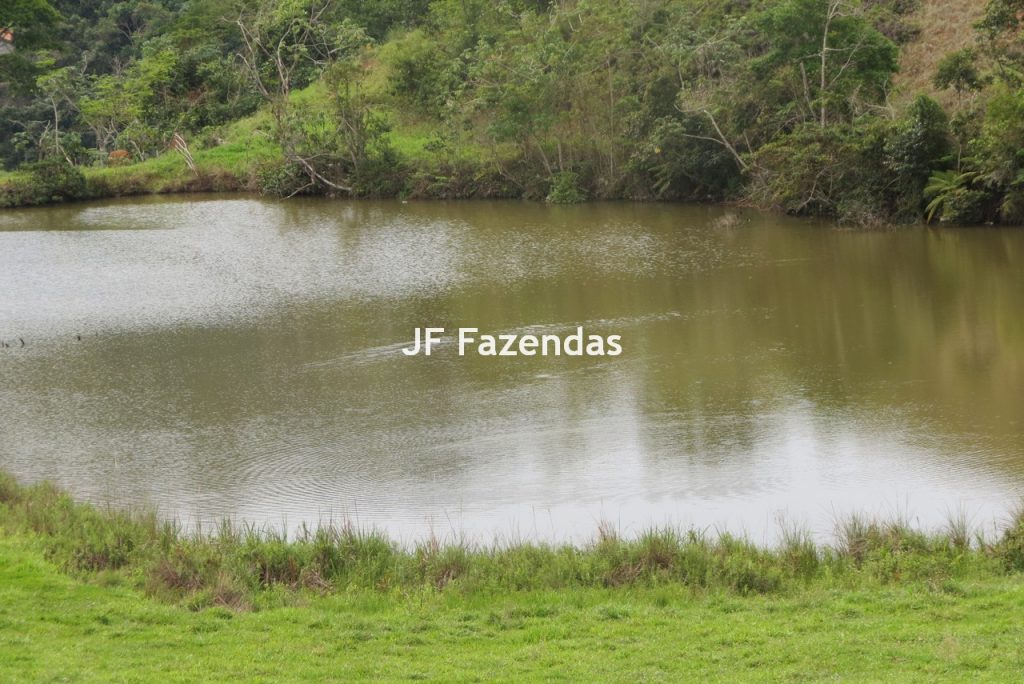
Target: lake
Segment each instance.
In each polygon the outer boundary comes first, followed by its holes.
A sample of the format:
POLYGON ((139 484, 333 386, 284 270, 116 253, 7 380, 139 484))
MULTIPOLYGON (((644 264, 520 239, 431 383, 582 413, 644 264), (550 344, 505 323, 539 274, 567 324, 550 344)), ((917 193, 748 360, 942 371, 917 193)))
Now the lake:
POLYGON ((782 518, 827 540, 836 517, 854 511, 936 528, 958 513, 989 529, 1024 495, 1024 230, 927 228, 863 231, 726 208, 662 204, 603 203, 566 207, 520 202, 360 202, 220 196, 157 197, 0 212, 0 385, 0 467, 27 481, 47 479, 99 504, 150 506, 189 525, 231 518, 287 528, 345 518, 409 542, 425 538, 587 540, 603 520, 628 535, 663 524, 744 532, 757 542, 772 543, 782 518), (460 326, 491 333, 568 335, 579 327, 597 335, 621 335, 623 352, 618 357, 460 357, 451 337, 460 326), (403 355, 418 326, 449 331, 430 357, 403 355))

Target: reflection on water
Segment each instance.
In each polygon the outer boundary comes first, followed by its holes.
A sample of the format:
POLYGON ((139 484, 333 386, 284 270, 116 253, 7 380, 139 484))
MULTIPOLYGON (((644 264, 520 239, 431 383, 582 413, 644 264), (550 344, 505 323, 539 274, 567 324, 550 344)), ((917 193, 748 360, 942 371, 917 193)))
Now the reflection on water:
POLYGON ((396 203, 200 198, 151 199, 0 212, 0 339, 25 338, 27 346, 0 349, 0 466, 26 479, 49 478, 96 502, 151 504, 188 522, 228 516, 289 526, 347 515, 406 539, 454 532, 479 537, 587 538, 604 519, 628 532, 662 523, 724 527, 770 541, 780 512, 825 536, 835 515, 851 510, 906 515, 933 526, 959 508, 988 524, 1024 493, 1024 233, 1007 230, 841 231, 778 217, 741 213, 739 222, 715 222, 724 209, 667 205, 601 204, 566 208, 514 202, 396 203), (596 334, 622 334, 624 353, 616 358, 458 358, 454 344, 443 345, 431 358, 402 356, 415 327, 479 327, 481 332, 570 333, 579 325, 596 334))

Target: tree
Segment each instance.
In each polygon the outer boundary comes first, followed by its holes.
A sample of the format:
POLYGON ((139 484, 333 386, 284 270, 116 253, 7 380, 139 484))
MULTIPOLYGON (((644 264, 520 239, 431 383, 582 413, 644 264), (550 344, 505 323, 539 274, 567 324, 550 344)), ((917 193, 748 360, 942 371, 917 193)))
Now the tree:
POLYGON ((243 45, 238 55, 251 81, 268 105, 274 121, 275 136, 282 148, 286 160, 301 167, 312 185, 321 184, 350 194, 353 188, 342 175, 325 173, 325 168, 331 165, 337 151, 313 145, 308 128, 311 112, 296 109, 291 100, 293 88, 307 84, 315 76, 344 58, 351 58, 370 40, 362 29, 347 21, 333 26, 324 20, 332 4, 330 0, 264 0, 253 8, 244 10, 235 21, 243 45))
POLYGON ((1021 35, 1024 24, 1024 0, 989 0, 982 18, 976 26, 981 36, 984 53, 995 62, 999 78, 1011 85, 1018 86, 1024 82, 1024 40, 1021 35))
POLYGON ((959 101, 964 92, 978 90, 982 85, 982 79, 976 67, 977 56, 975 50, 968 48, 948 53, 939 63, 933 81, 934 86, 942 90, 953 88, 959 101))
POLYGON ((13 32, 17 48, 21 50, 31 50, 52 45, 54 41, 53 31, 61 17, 47 0, 5 0, 0 7, 0 29, 7 29, 13 32))
POLYGON ((37 79, 37 86, 47 99, 50 104, 53 114, 53 147, 54 151, 64 157, 68 164, 75 165, 61 143, 60 124, 60 109, 64 107, 75 110, 81 75, 75 67, 62 67, 44 74, 37 79))
POLYGON ((176 53, 170 50, 161 50, 147 55, 136 61, 123 73, 115 75, 105 75, 95 79, 87 95, 81 98, 79 106, 83 120, 91 127, 95 135, 97 148, 105 153, 115 144, 122 148, 133 147, 137 157, 143 158, 160 147, 160 137, 154 124, 165 108, 164 103, 172 97, 171 78, 176 62, 176 53))
POLYGON ((891 176, 888 185, 892 206, 891 213, 898 219, 919 220, 921 213, 924 187, 930 176, 935 170, 948 165, 951 152, 951 142, 949 118, 939 104, 927 96, 921 95, 915 99, 902 119, 896 122, 888 133, 884 148, 883 169, 891 176))
POLYGON ((767 11, 755 22, 768 43, 767 52, 756 62, 755 71, 765 78, 786 83, 789 98, 794 102, 803 102, 808 119, 815 119, 822 129, 833 119, 849 121, 857 98, 873 102, 881 100, 887 91, 890 77, 897 69, 898 50, 894 44, 873 27, 861 0, 785 0, 767 11))

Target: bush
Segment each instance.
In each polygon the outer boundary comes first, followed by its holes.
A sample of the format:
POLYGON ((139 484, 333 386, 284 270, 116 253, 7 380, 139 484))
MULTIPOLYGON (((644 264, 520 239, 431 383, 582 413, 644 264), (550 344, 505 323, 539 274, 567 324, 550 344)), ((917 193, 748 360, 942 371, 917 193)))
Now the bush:
POLYGON ((443 48, 422 30, 415 30, 384 47, 384 60, 390 65, 390 87, 395 95, 418 112, 432 116, 441 116, 453 89, 461 82, 456 71, 457 66, 443 48))
POLYGON ((374 153, 366 156, 352 173, 351 182, 354 195, 362 197, 392 197, 401 194, 407 173, 402 161, 393 149, 385 145, 378 145, 379 149, 372 150, 374 153))
POLYGON ((978 89, 984 84, 976 66, 977 55, 974 49, 966 48, 948 54, 939 61, 933 81, 933 85, 941 90, 952 88, 959 94, 966 91, 978 89))
POLYGON ((1024 224, 1024 188, 1015 186, 1008 190, 1003 199, 1000 209, 1000 219, 1003 224, 1018 225, 1024 224))
POLYGON ((22 166, 21 170, 27 172, 27 175, 10 180, 0 185, 0 207, 9 207, 39 205, 65 201, 85 199, 91 196, 85 177, 80 170, 63 160, 49 159, 22 166))
POLYGON ((551 184, 551 188, 546 198, 546 202, 557 204, 570 204, 579 203, 585 201, 586 197, 579 185, 580 180, 579 175, 573 172, 562 172, 555 174, 551 184))
POLYGON ((884 165, 892 176, 890 208, 895 218, 915 221, 920 218, 924 204, 923 192, 932 171, 943 166, 943 161, 951 153, 951 143, 949 121, 941 106, 932 99, 922 95, 913 102, 905 118, 894 127, 887 137, 884 149, 884 165))
POLYGON ((1024 508, 1019 508, 1012 517, 1009 526, 1005 529, 1001 538, 995 548, 996 554, 1002 561, 1007 569, 1015 571, 1024 571, 1024 508))
POLYGON ((942 219, 955 224, 980 224, 986 220, 987 208, 991 199, 989 193, 981 190, 962 188, 950 194, 943 208, 942 219))
POLYGON ((288 197, 297 194, 309 185, 309 178, 299 165, 281 160, 261 166, 256 173, 258 191, 262 194, 288 197))
POLYGON ((80 171, 63 160, 49 159, 22 166, 22 170, 27 172, 28 176, 9 181, 0 186, 0 207, 25 206, 84 199, 90 196, 85 177, 80 171))
POLYGON ((629 161, 630 172, 641 185, 631 194, 636 197, 679 200, 721 200, 735 193, 741 182, 740 170, 736 161, 723 146, 708 138, 716 133, 710 129, 706 120, 693 115, 682 121, 675 116, 665 116, 654 122, 649 132, 635 145, 629 161))
POLYGON ((838 125, 823 129, 813 124, 804 125, 760 149, 754 156, 749 198, 760 206, 780 209, 790 214, 801 215, 828 216, 855 223, 874 223, 889 215, 880 186, 886 181, 882 165, 885 129, 876 122, 858 125, 838 125))

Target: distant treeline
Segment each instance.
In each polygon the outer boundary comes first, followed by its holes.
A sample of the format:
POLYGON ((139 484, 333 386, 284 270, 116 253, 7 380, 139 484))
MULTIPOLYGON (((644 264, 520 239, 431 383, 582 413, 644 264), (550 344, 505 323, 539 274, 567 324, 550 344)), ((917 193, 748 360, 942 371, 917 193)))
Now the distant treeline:
POLYGON ((959 223, 1024 223, 1024 0, 989 0, 974 27, 974 45, 945 55, 933 76, 932 97, 893 91, 903 46, 920 38, 914 20, 917 0, 424 0, 96 0, 7 0, 0 9, 0 160, 7 169, 25 168, 36 194, 7 204, 86 196, 89 169, 170 155, 175 133, 201 154, 247 135, 273 146, 274 156, 253 161, 243 185, 278 194, 461 197, 515 196, 561 202, 614 198, 743 202, 796 214, 828 216, 859 223, 941 220, 959 223))

